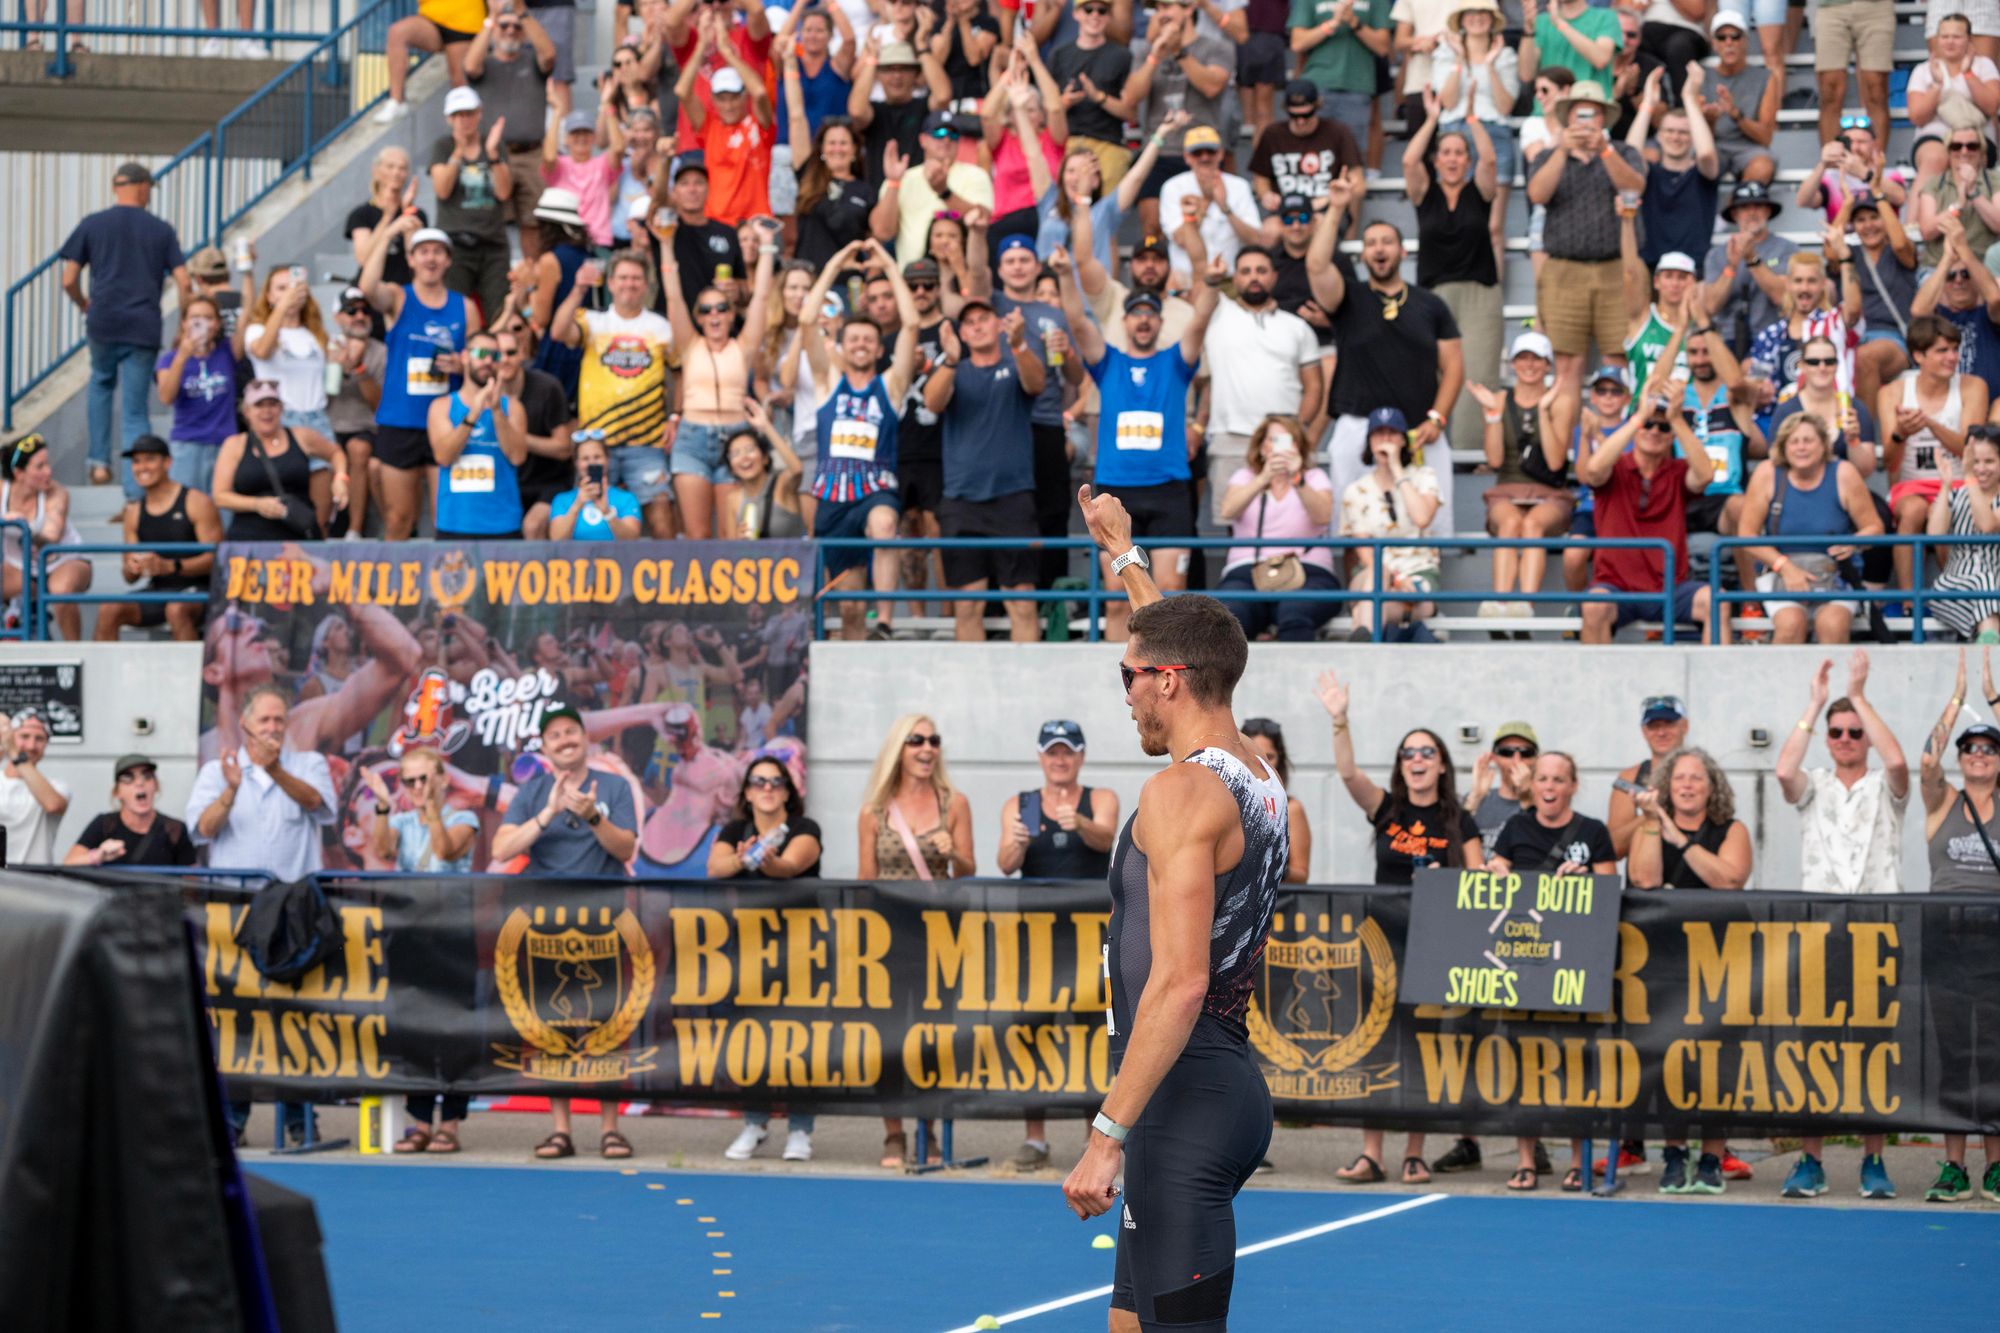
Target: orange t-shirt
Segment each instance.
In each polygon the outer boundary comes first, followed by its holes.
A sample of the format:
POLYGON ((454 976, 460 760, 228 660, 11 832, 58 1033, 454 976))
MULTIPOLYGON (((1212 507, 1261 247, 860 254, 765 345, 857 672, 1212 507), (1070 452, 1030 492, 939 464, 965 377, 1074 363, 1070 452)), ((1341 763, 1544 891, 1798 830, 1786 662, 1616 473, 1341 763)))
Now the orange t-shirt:
POLYGON ((702 133, 704 156, 710 179, 707 213, 716 220, 733 226, 750 217, 771 214, 768 186, 774 146, 773 129, 759 123, 752 112, 734 124, 725 124, 718 115, 710 114, 705 120, 702 133))

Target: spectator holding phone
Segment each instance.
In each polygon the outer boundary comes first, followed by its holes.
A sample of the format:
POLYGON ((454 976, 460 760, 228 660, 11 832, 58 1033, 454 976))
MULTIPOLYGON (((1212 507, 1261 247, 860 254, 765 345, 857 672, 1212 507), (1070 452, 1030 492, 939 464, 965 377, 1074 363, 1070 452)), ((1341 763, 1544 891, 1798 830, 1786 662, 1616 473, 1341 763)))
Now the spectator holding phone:
POLYGON ((196 297, 183 307, 179 333, 173 348, 159 356, 155 376, 158 400, 174 409, 169 437, 172 480, 202 491, 211 490, 216 458, 222 444, 235 430, 235 360, 222 333, 221 312, 212 297, 196 297))
POLYGON ((609 452, 600 431, 583 431, 574 438, 575 484, 553 497, 548 506, 548 537, 555 541, 609 541, 637 539, 641 534, 641 504, 631 492, 608 483, 609 452))

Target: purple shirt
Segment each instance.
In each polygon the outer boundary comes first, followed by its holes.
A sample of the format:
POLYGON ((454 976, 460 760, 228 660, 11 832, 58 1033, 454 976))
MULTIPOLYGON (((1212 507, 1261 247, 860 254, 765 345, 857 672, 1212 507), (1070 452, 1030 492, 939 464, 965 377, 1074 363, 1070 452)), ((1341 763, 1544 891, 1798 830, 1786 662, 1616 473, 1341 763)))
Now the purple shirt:
MULTIPOLYGON (((219 445, 236 430, 236 391, 234 358, 226 346, 218 345, 202 358, 190 357, 185 364, 179 392, 174 401, 171 437, 177 441, 219 445)), ((156 371, 170 368, 175 354, 170 351, 157 358, 156 371)))

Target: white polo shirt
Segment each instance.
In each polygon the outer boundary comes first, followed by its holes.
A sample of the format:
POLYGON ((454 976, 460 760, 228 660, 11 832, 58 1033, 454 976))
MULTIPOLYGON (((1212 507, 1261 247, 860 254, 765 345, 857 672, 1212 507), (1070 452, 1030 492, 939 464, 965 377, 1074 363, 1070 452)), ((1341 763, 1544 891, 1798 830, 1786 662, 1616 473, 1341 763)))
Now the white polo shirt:
POLYGON ((1302 405, 1300 368, 1317 364, 1322 354, 1313 328, 1298 316, 1271 304, 1255 315, 1226 295, 1218 304, 1209 324, 1204 347, 1211 380, 1210 433, 1248 436, 1268 414, 1310 416, 1318 404, 1302 405))

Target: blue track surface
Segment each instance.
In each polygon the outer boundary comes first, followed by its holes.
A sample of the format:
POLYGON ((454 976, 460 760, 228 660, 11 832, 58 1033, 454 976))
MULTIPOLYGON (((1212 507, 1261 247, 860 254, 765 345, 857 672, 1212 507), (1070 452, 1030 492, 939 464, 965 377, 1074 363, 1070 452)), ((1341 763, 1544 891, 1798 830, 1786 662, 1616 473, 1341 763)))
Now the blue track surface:
MULTIPOLYGON (((1088 1243, 1111 1230, 1109 1217, 1085 1226, 1064 1211, 1055 1186, 930 1180, 855 1180, 378 1163, 282 1163, 253 1168, 316 1200, 341 1327, 351 1333, 441 1326, 492 1329, 731 1328, 940 1332, 1108 1284, 1112 1254, 1088 1243)), ((1946 1312, 1982 1323, 2000 1253, 2000 1214, 1810 1203, 1782 1206, 1451 1197, 1240 1259, 1231 1325, 1239 1330, 1365 1328, 1685 1329, 1704 1318, 1730 1327, 1897 1328, 1946 1312)), ((1251 1190, 1238 1197, 1239 1244, 1249 1244, 1383 1208, 1409 1195, 1251 1190)), ((1008 1324, 1026 1330, 1103 1330, 1102 1298, 1008 1324)))

